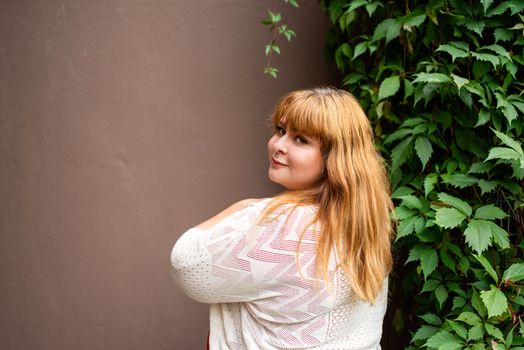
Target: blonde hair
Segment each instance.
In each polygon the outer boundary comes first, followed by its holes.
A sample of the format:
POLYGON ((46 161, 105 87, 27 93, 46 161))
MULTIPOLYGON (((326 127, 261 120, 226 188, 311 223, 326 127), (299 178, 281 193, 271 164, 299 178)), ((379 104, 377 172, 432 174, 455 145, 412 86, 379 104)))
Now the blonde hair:
POLYGON ((350 280, 353 292, 358 299, 373 303, 383 287, 384 279, 392 269, 391 243, 393 229, 389 214, 393 208, 390 196, 389 181, 381 158, 373 144, 373 134, 369 121, 358 101, 349 93, 343 90, 325 87, 290 92, 282 97, 275 107, 272 117, 274 127, 283 124, 292 129, 318 139, 320 143, 325 169, 318 183, 310 188, 282 193, 275 198, 261 215, 261 220, 268 219, 281 205, 291 203, 295 206, 307 204, 318 204, 318 210, 313 221, 320 223, 321 232, 318 238, 316 257, 317 271, 329 285, 328 261, 331 253, 334 248, 340 261, 338 266, 350 280))

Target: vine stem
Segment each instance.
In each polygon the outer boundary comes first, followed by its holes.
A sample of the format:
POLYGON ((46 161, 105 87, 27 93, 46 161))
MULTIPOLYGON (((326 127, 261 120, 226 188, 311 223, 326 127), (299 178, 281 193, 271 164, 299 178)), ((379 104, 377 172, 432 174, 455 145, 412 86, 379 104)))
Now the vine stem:
MULTIPOLYGON (((277 29, 278 27, 275 23, 272 27, 271 32, 272 30, 272 39, 270 42, 270 44, 276 41, 277 33, 277 29)), ((270 67, 270 64, 273 53, 273 50, 271 49, 270 48, 269 53, 267 56, 266 63, 265 67, 266 69, 270 67)), ((277 0, 274 0, 273 3, 272 9, 275 14, 277 10, 277 0)))

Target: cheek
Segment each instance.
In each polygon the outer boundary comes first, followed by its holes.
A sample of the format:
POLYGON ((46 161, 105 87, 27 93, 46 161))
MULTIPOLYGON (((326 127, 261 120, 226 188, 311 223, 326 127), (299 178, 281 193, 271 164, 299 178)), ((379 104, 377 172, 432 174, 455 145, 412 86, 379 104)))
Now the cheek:
POLYGON ((296 157, 294 160, 296 166, 304 175, 308 177, 315 176, 320 173, 321 173, 323 165, 321 157, 314 152, 314 153, 309 152, 296 157))
POLYGON ((324 162, 320 153, 316 153, 310 158, 310 162, 308 167, 310 171, 310 175, 318 179, 321 175, 323 171, 324 166, 324 162))
POLYGON ((314 164, 313 168, 312 166, 314 172, 319 178, 321 174, 322 174, 324 165, 321 157, 319 157, 315 160, 314 164))

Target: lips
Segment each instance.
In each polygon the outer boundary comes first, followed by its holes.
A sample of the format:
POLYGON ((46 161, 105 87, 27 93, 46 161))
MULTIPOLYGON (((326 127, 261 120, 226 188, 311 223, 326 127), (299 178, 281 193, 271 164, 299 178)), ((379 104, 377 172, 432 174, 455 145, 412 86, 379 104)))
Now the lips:
POLYGON ((285 164, 273 158, 270 160, 272 160, 271 164, 276 167, 287 166, 287 164, 285 164))

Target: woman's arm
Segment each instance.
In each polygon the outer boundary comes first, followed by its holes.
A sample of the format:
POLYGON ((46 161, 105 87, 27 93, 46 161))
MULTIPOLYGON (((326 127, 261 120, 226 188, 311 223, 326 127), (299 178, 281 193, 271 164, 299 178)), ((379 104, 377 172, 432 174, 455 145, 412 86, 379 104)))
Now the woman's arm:
POLYGON ((240 210, 243 209, 253 203, 261 201, 263 199, 244 199, 233 204, 219 213, 205 221, 196 226, 196 228, 207 229, 212 227, 223 219, 240 210))
POLYGON ((249 234, 254 235, 256 230, 251 231, 258 217, 265 207, 267 200, 247 199, 234 204, 220 213, 197 226, 186 231, 176 242, 171 252, 170 258, 173 277, 180 288, 186 295, 197 301, 208 303, 249 301, 258 298, 259 284, 248 283, 252 277, 251 267, 246 269, 244 261, 246 259, 244 255, 250 240, 252 245, 254 241, 249 239, 249 234))

